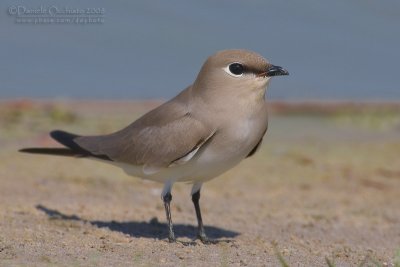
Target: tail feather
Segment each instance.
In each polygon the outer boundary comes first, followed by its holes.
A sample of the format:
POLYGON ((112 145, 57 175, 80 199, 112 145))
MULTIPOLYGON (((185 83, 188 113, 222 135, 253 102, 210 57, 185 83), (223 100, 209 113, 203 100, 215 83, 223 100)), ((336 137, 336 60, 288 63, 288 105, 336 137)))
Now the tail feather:
POLYGON ((84 149, 74 142, 74 139, 81 136, 74 134, 59 130, 55 130, 50 132, 50 136, 55 140, 67 148, 28 148, 20 149, 19 152, 38 154, 57 155, 61 156, 82 157, 93 157, 105 160, 112 160, 108 156, 104 155, 94 155, 89 151, 84 149))
POLYGON ((19 152, 37 154, 55 155, 60 156, 79 157, 84 157, 88 156, 80 153, 79 153, 67 148, 22 148, 24 149, 20 149, 19 152))
POLYGON ((88 153, 88 151, 87 151, 82 148, 77 144, 74 141, 75 137, 76 138, 81 136, 74 134, 59 130, 55 130, 50 132, 50 136, 55 140, 61 144, 69 148, 74 151, 88 153))

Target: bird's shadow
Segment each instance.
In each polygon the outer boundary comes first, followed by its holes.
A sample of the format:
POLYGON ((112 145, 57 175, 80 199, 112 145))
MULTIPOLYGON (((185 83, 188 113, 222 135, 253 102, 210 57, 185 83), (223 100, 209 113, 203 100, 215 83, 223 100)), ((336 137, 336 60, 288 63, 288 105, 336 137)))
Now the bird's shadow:
MULTIPOLYGON (((51 219, 78 221, 84 222, 100 228, 107 228, 113 231, 119 232, 133 237, 154 238, 158 239, 163 238, 167 238, 168 235, 167 224, 158 222, 157 218, 153 218, 148 222, 144 221, 140 222, 136 221, 121 222, 113 221, 92 221, 83 219, 76 215, 67 215, 54 209, 51 209, 39 204, 35 207, 39 210, 44 212, 51 219)), ((233 231, 211 226, 205 226, 205 230, 209 238, 215 240, 216 243, 221 242, 230 242, 229 238, 233 238, 239 235, 240 233, 233 231)), ((187 237, 192 239, 196 239, 197 228, 191 225, 179 224, 174 224, 174 229, 176 237, 187 237)))

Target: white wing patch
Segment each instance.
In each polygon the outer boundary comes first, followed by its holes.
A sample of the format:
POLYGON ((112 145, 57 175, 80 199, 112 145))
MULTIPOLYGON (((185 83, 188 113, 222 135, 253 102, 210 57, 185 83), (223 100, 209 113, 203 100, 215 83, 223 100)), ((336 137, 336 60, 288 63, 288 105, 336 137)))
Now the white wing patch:
POLYGON ((191 160, 196 154, 201 147, 215 134, 215 131, 214 131, 204 140, 200 143, 195 146, 189 153, 174 161, 167 167, 170 167, 184 164, 191 160))
POLYGON ((198 146, 193 150, 184 156, 175 161, 170 165, 168 166, 172 166, 179 165, 183 164, 187 162, 191 159, 192 159, 195 154, 196 154, 200 147, 200 145, 198 146))

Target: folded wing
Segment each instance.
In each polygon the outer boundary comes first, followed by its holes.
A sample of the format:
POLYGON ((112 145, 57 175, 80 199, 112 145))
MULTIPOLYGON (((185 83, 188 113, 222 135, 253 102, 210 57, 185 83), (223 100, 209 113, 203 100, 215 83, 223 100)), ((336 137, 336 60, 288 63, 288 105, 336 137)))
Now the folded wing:
POLYGON ((135 165, 144 166, 148 170, 155 170, 177 164, 184 164, 197 154, 201 147, 213 136, 214 130, 193 117, 186 107, 178 102, 173 103, 168 102, 158 108, 148 113, 127 127, 113 134, 100 136, 85 136, 77 137, 73 140, 77 145, 95 155, 100 155, 105 156, 114 161, 135 165))

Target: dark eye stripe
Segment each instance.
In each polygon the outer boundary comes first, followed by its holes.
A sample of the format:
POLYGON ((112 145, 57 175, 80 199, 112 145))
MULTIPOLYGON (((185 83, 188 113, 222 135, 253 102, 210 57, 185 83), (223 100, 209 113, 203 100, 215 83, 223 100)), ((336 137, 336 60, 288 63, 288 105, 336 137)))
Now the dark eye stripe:
POLYGON ((266 72, 265 71, 264 69, 260 69, 248 67, 246 65, 245 69, 245 73, 251 73, 256 75, 260 75, 266 72))
POLYGON ((265 73, 265 71, 264 69, 260 69, 254 68, 244 65, 240 63, 233 63, 229 65, 229 70, 232 74, 237 75, 246 74, 250 74, 261 75, 265 73))

